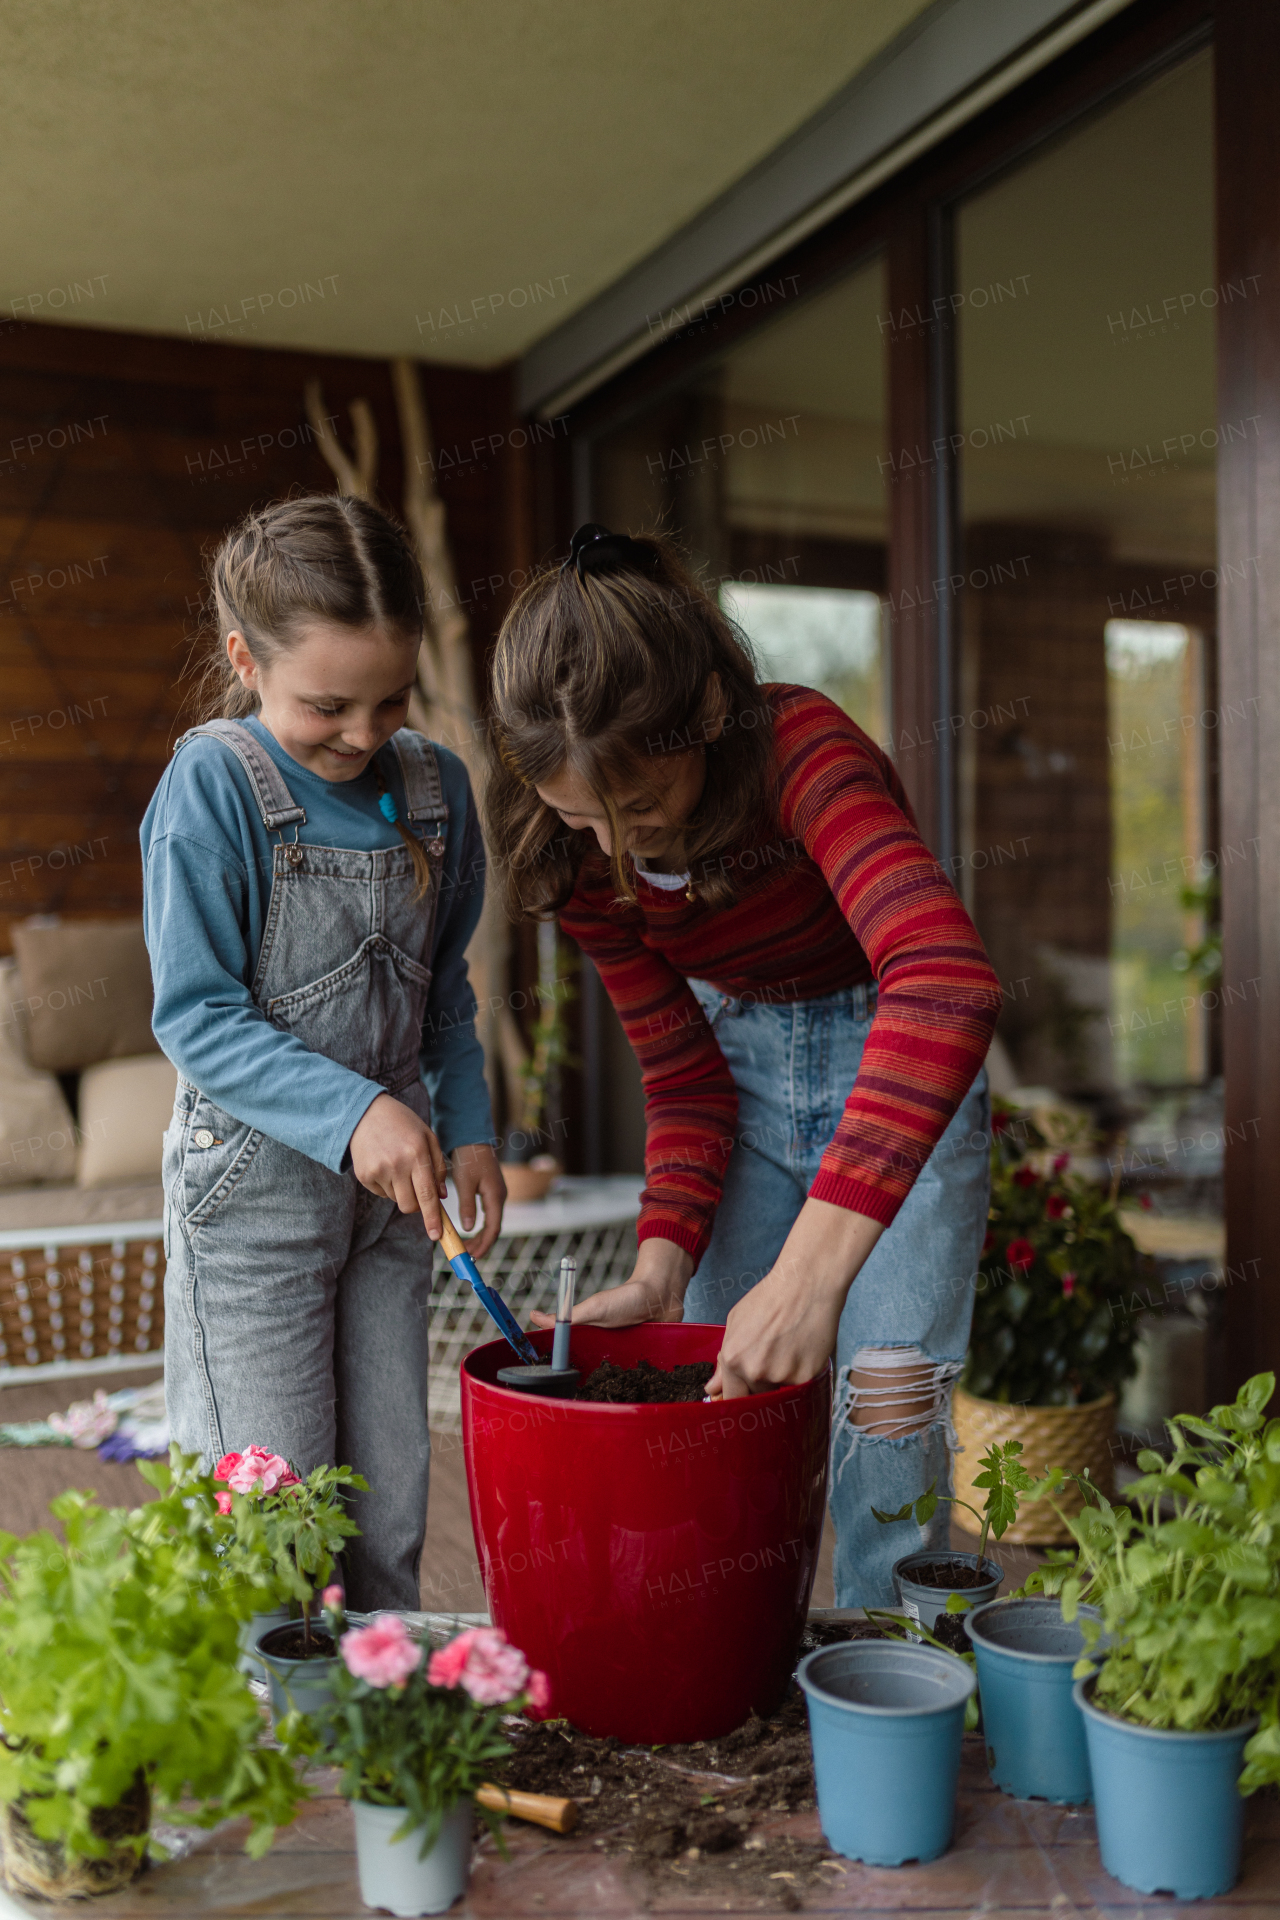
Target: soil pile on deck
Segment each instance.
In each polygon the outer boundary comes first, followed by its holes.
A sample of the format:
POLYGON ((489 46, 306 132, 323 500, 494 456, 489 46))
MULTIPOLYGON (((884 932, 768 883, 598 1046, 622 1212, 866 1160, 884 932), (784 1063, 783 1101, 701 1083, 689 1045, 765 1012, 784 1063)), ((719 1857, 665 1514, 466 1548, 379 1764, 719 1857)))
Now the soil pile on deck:
MULTIPOLYGON (((575 1798, 581 1810, 580 1830, 608 1855, 628 1854, 658 1890, 716 1896, 789 1912, 803 1907, 806 1897, 839 1877, 827 1846, 769 1830, 771 1816, 815 1809, 816 1800, 806 1712, 800 1689, 792 1685, 780 1708, 768 1718, 753 1714, 742 1726, 715 1740, 652 1750, 623 1747, 618 1741, 585 1736, 563 1721, 529 1725, 514 1731, 515 1754, 495 1777, 506 1787, 575 1798)), ((847 1628, 832 1628, 832 1638, 850 1638, 847 1628)))
POLYGON ((577 1390, 574 1397, 579 1400, 612 1403, 655 1404, 701 1401, 714 1370, 714 1362, 694 1362, 668 1369, 642 1358, 635 1367, 624 1369, 606 1361, 597 1367, 577 1390))

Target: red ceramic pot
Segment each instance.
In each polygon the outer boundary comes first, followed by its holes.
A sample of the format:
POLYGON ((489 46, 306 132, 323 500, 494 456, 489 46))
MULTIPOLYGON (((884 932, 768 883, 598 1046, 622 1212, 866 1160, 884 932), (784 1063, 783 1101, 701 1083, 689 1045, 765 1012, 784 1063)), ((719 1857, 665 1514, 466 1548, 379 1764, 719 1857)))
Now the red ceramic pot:
MULTIPOLYGON (((534 1398, 497 1385, 496 1372, 512 1360, 505 1341, 473 1350, 461 1367, 462 1421, 473 1527, 492 1619, 551 1681, 551 1716, 564 1716, 585 1732, 643 1745, 713 1738, 778 1705, 792 1671, 809 1602, 823 1524, 831 1399, 830 1370, 807 1384, 717 1404, 615 1405, 534 1398)), ((688 1324, 573 1330, 573 1364, 587 1374, 605 1359, 627 1368, 644 1357, 665 1366, 715 1359, 724 1333, 719 1326, 688 1324)), ((550 1351, 550 1333, 532 1336, 540 1350, 550 1351)))

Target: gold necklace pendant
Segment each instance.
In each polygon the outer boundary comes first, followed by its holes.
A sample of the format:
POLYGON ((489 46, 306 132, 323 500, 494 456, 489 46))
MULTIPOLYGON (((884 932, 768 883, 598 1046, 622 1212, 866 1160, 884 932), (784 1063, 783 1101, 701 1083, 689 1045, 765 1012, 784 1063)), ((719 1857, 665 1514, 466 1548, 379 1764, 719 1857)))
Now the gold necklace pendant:
POLYGON ((691 879, 685 888, 685 898, 690 904, 695 903, 696 897, 691 879))

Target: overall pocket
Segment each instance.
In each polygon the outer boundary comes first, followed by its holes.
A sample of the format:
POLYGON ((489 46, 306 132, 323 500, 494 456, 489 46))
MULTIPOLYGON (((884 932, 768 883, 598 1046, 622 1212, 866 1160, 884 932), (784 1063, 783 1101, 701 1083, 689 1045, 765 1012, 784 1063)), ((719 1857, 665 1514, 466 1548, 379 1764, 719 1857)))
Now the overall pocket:
POLYGON ((208 1223, 238 1184, 254 1158, 265 1136, 199 1095, 184 1127, 180 1169, 172 1191, 172 1201, 187 1228, 197 1228, 208 1223))
POLYGON ((344 965, 308 984, 265 1001, 265 1013, 274 1027, 294 1033, 307 1047, 370 1079, 380 1080, 387 1065, 407 1056, 416 1060, 432 973, 379 934, 370 937, 344 965))

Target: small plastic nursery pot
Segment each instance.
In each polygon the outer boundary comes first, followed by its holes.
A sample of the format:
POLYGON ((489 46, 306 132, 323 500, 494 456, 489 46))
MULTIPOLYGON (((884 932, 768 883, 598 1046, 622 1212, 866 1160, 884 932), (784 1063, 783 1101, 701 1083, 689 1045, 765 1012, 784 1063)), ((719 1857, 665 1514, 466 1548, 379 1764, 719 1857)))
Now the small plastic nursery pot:
POLYGON ((320 1717, 327 1714, 332 1705, 332 1680, 341 1660, 337 1655, 299 1659, 273 1654, 267 1642, 283 1623, 275 1622, 260 1632, 253 1644, 252 1650, 264 1670, 269 1684, 273 1724, 292 1710, 320 1717))
POLYGON ((973 1670, 958 1658, 925 1646, 858 1641, 817 1650, 802 1661, 796 1676, 806 1695, 822 1834, 837 1853, 872 1865, 893 1866, 932 1860, 945 1851, 951 1841, 966 1703, 977 1685, 973 1670))
POLYGON ((439 1839, 424 1859, 420 1859, 421 1828, 398 1842, 391 1839, 406 1817, 406 1809, 353 1801, 361 1901, 368 1907, 386 1910, 405 1919, 447 1911, 465 1890, 469 1871, 473 1808, 467 1799, 445 1814, 439 1839))
POLYGON ((995 1599, 1004 1578, 1004 1570, 991 1559, 979 1559, 978 1555, 937 1550, 923 1550, 905 1557, 894 1564, 892 1574, 900 1610, 932 1631, 938 1615, 946 1613, 948 1600, 952 1592, 957 1592, 975 1609, 995 1599), (925 1566, 956 1561, 975 1570, 980 1568, 985 1577, 980 1584, 961 1588, 938 1587, 922 1583, 912 1575, 925 1566))
POLYGON ((1104 1712, 1091 1703, 1092 1679, 1077 1681, 1073 1695, 1084 1716, 1095 1799, 1099 1845, 1104 1869, 1125 1885, 1147 1894, 1166 1893, 1180 1899, 1205 1898, 1228 1893, 1240 1875, 1245 1805, 1236 1783, 1243 1766, 1243 1748, 1259 1724, 1256 1718, 1221 1731, 1199 1732, 1150 1728, 1104 1712))
MULTIPOLYGON (((988 1763, 993 1781, 1002 1791, 1023 1799, 1037 1798, 1060 1804, 1081 1804, 1093 1797, 1083 1717, 1073 1695, 1072 1668, 1085 1649, 1079 1622, 1064 1622, 1057 1598, 1030 1598, 992 1601, 966 1615, 968 1634, 975 1650, 988 1763)), ((1084 1606, 1079 1614, 1099 1618, 1097 1609, 1084 1606)))
POLYGON ((296 1617, 297 1609, 289 1605, 283 1605, 271 1611, 255 1614, 240 1626, 239 1643, 241 1650, 239 1669, 254 1680, 264 1678, 264 1670, 254 1650, 258 1639, 264 1634, 296 1617))
MULTIPOLYGON (((787 1687, 804 1625, 823 1523, 831 1393, 829 1369, 808 1383, 720 1403, 606 1404, 527 1396, 497 1383, 511 1351, 501 1340, 472 1351, 461 1368, 462 1420, 473 1529, 492 1619, 550 1681, 552 1716, 565 1716, 586 1733, 642 1745, 715 1738, 740 1724, 752 1709, 772 1712, 787 1687)), ((571 1362, 586 1377, 604 1360, 632 1368, 643 1358, 665 1367, 716 1359, 724 1334, 719 1325, 659 1324, 617 1329, 574 1327, 571 1362)), ((550 1354, 550 1332, 532 1336, 542 1356, 550 1354)))

